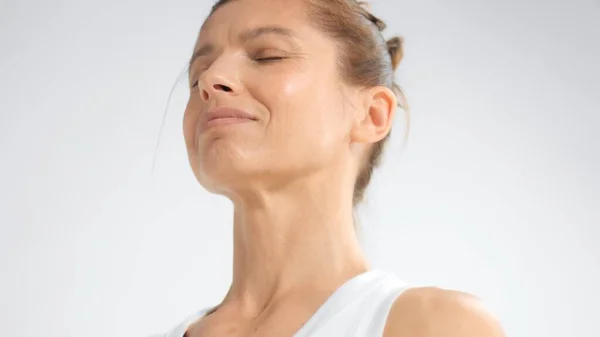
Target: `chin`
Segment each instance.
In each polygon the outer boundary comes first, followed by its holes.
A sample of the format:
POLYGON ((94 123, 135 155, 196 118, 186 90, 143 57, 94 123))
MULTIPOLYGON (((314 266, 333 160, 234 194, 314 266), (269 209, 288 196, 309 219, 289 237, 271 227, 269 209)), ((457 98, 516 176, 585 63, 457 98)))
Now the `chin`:
POLYGON ((208 154, 201 156, 194 156, 190 158, 191 167, 198 182, 209 192, 222 195, 227 195, 236 190, 245 189, 250 182, 255 181, 257 176, 264 171, 264 164, 260 165, 262 168, 257 165, 262 161, 255 159, 251 160, 233 155, 221 155, 217 156, 213 153, 212 155, 208 154))

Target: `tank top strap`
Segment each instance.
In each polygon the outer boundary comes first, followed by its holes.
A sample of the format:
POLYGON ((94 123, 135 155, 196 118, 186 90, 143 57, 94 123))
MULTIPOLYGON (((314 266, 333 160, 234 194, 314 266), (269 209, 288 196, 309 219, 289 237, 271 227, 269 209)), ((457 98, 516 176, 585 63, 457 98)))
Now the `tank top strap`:
POLYGON ((198 311, 185 319, 185 320, 167 332, 163 337, 183 337, 190 325, 199 319, 203 317, 214 308, 210 307, 198 311))
POLYGON ((388 319, 391 308, 398 297, 412 286, 395 275, 386 273, 376 289, 372 292, 372 297, 364 304, 365 308, 362 313, 363 317, 362 325, 357 330, 356 336, 382 336, 388 319))
POLYGON ((356 337, 375 337, 382 336, 390 309, 396 298, 410 286, 393 274, 377 269, 373 269, 350 280, 336 291, 301 329, 293 337, 329 337, 333 336, 356 337))
MULTIPOLYGON (((294 335, 293 337, 330 337, 334 336, 355 337, 377 337, 382 336, 390 309, 396 298, 411 286, 393 274, 377 269, 372 269, 364 273, 356 276, 338 288, 294 335)), ((166 333, 163 337, 183 337, 186 331, 193 322, 203 317, 214 308, 210 307, 201 310, 190 316, 166 333)))

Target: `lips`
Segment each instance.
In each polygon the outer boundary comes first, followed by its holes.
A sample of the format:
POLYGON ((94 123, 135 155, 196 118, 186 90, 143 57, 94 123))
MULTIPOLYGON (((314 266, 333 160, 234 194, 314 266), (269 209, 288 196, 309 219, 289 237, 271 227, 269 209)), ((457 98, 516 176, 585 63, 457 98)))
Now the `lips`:
POLYGON ((248 112, 238 109, 226 107, 221 107, 210 110, 201 116, 200 125, 200 131, 204 131, 212 127, 220 125, 228 125, 252 122, 259 120, 256 116, 248 112))

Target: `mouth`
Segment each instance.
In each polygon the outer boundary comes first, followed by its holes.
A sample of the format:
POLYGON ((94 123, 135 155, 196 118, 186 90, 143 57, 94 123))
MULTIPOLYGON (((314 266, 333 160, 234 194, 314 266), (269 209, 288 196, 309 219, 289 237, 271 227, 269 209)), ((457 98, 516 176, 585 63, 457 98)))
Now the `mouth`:
POLYGON ((245 111, 233 108, 222 107, 220 108, 212 109, 206 113, 201 117, 200 126, 200 132, 205 131, 211 128, 219 126, 225 126, 246 123, 257 121, 259 119, 251 113, 245 111))

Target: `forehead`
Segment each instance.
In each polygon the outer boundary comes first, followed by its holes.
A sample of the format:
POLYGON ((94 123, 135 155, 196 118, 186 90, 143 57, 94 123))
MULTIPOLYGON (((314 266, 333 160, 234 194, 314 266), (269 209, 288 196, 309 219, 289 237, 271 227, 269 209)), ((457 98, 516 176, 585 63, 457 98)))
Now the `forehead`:
POLYGON ((298 31, 307 23, 307 0, 230 0, 219 8, 206 20, 201 29, 199 39, 204 35, 210 35, 227 30, 231 33, 259 26, 270 25, 275 25, 288 27, 298 31))

